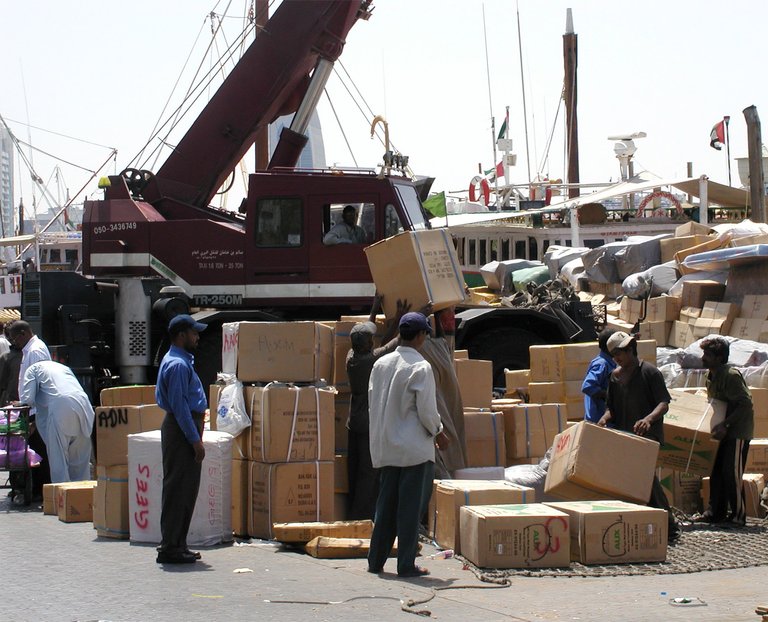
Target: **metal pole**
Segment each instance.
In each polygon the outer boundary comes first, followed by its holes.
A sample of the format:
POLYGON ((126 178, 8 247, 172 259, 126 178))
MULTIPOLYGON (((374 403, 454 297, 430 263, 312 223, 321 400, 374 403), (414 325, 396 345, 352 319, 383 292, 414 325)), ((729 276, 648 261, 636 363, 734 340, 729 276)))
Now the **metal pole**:
POLYGON ((519 5, 517 5, 517 19, 518 41, 520 64, 522 96, 524 119, 526 154, 527 171, 529 188, 529 198, 533 198, 530 195, 531 174, 530 165, 529 142, 528 130, 525 86, 523 66, 522 51, 519 5))
POLYGON ((700 201, 699 214, 699 222, 704 225, 708 224, 708 180, 707 176, 703 175, 699 179, 699 197, 700 201))
POLYGON ((744 115, 747 123, 748 137, 749 170, 750 190, 751 218, 754 222, 765 222, 765 211, 764 198, 765 194, 762 158, 761 124, 756 107, 753 105, 743 110, 744 115))
MULTIPOLYGON (((487 81, 489 101, 489 109, 491 117, 492 144, 493 154, 493 162, 492 162, 494 173, 496 172, 497 156, 496 143, 495 120, 493 113, 493 107, 491 87, 488 50, 487 41, 486 21, 485 16, 485 8, 483 3, 482 7, 484 36, 485 54, 487 81)), ((494 175, 495 183, 495 194, 496 204, 498 205, 499 200, 498 181, 498 175, 494 175)))
POLYGON ((730 116, 724 116, 725 129, 726 147, 727 164, 728 174, 728 180, 729 186, 732 186, 731 169, 730 145, 729 130, 729 124, 730 116))

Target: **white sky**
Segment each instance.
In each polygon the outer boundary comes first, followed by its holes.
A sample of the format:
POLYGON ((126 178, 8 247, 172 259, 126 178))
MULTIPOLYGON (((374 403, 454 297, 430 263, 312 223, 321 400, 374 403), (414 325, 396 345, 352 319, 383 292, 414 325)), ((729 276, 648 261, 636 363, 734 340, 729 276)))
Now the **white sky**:
MULTIPOLYGON (((746 127, 742 110, 751 104, 768 120, 768 89, 764 74, 764 33, 768 18, 768 3, 763 0, 644 0, 520 0, 531 159, 535 174, 554 119, 563 78, 562 41, 567 7, 572 7, 579 44, 578 107, 582 182, 603 182, 619 174, 608 135, 645 130, 649 137, 637 141, 636 170, 647 168, 664 177, 685 176, 687 160, 694 162, 694 172, 727 183, 726 154, 709 148, 709 131, 725 115, 731 115, 731 158, 747 156, 746 127)), ((202 28, 190 65, 196 67, 211 36, 206 16, 213 8, 223 13, 227 0, 134 0, 129 3, 96 1, 2 0, 0 10, 0 113, 9 118, 119 149, 116 170, 121 170, 146 141, 202 28)), ((409 157, 414 172, 437 177, 433 190, 465 190, 480 161, 485 169, 492 167, 490 109, 500 128, 506 104, 510 106, 510 132, 519 160, 512 179, 519 184, 527 179, 515 3, 511 0, 376 0, 372 19, 354 25, 341 60, 374 112, 386 115, 393 143, 409 157), (483 32, 483 8, 486 17, 493 103, 489 105, 483 32)), ((375 166, 384 150, 379 142, 370 140, 368 126, 334 75, 327 86, 360 166, 375 166)), ((93 170, 109 152, 31 130, 32 144, 93 170)), ((328 162, 352 166, 352 158, 324 99, 320 107, 328 162)), ((552 178, 564 177, 562 115, 545 171, 552 178)), ((232 0, 225 25, 230 41, 238 29, 247 0, 232 0)), ((87 175, 65 166, 65 179, 72 192, 87 179, 87 175)), ((34 156, 39 175, 47 180, 52 175, 53 161, 38 154, 34 156)), ((26 173, 21 190, 26 205, 32 204, 26 173)), ((28 130, 13 122, 12 130, 25 141, 28 130)), ((740 185, 734 162, 733 185, 740 185)))

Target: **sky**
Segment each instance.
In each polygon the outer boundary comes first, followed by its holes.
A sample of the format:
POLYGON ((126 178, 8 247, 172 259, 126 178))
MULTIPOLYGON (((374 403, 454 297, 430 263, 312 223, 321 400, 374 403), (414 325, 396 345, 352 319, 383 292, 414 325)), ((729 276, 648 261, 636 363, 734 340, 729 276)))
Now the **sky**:
MULTIPOLYGON (((762 69, 765 25, 768 21, 768 3, 763 0, 644 0, 375 0, 373 16, 353 26, 336 70, 348 73, 373 113, 386 116, 393 145, 409 157, 413 172, 437 178, 432 190, 463 191, 478 170, 493 165, 491 116, 499 129, 508 105, 517 164, 511 173, 513 183, 528 182, 527 150, 532 174, 564 178, 563 110, 554 124, 563 78, 562 42, 567 8, 571 7, 579 45, 578 108, 581 182, 616 181, 620 171, 609 135, 645 131, 648 137, 636 141, 635 171, 647 169, 665 178, 686 176, 686 162, 693 162, 693 173, 728 183, 727 155, 708 146, 712 126, 729 114, 733 185, 740 186, 735 157, 747 157, 747 133, 743 110, 752 104, 768 119, 768 86, 762 69), (527 149, 516 13, 519 9, 528 129, 527 149), (548 159, 543 158, 550 133, 553 137, 548 159)), ((109 158, 110 149, 59 137, 50 131, 118 149, 105 171, 112 174, 122 170, 147 141, 180 75, 183 89, 199 62, 209 66, 203 51, 211 41, 209 12, 226 13, 223 29, 231 42, 240 29, 249 0, 133 0, 130 4, 98 1, 0 0, 0 111, 20 140, 93 171, 109 158)), ((319 107, 328 164, 371 167, 379 164, 384 147, 370 136, 370 114, 362 116, 337 75, 332 75, 319 107), (329 98, 345 131, 341 132, 328 103, 329 98)), ((88 180, 89 172, 60 163, 64 183, 72 195, 88 180)), ((53 178, 55 161, 38 151, 32 153, 37 174, 46 181, 53 178)), ((30 208, 33 190, 25 169, 16 194, 30 208)), ((95 179, 85 186, 88 196, 99 196, 95 179)), ((179 124, 179 132, 194 121, 191 116, 179 124)), ((176 93, 171 105, 178 105, 182 94, 176 93)))

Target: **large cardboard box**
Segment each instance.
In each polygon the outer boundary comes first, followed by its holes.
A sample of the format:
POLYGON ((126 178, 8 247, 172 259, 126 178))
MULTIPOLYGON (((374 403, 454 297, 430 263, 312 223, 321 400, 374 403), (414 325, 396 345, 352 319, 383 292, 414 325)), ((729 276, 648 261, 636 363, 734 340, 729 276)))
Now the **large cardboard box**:
POLYGON ((681 305, 681 300, 679 297, 667 296, 661 296, 648 299, 645 322, 667 322, 677 320, 679 316, 681 305))
POLYGON ((222 372, 235 374, 243 382, 268 382, 272 381, 295 382, 317 382, 321 380, 331 381, 333 372, 333 328, 318 322, 296 321, 292 322, 243 322, 227 323, 223 325, 222 346, 222 372))
POLYGON ((485 505, 522 504, 535 502, 535 492, 533 488, 522 486, 505 481, 479 480, 442 480, 437 483, 435 491, 435 540, 443 549, 453 549, 457 554, 461 552, 460 521, 460 508, 464 506, 485 505))
POLYGON ((479 411, 464 411, 464 430, 467 454, 467 467, 506 466, 506 456, 504 422, 504 417, 501 412, 479 411))
POLYGON ((739 317, 744 318, 763 320, 768 319, 768 295, 756 295, 748 294, 743 297, 739 317))
POLYGON ((681 307, 691 307, 702 308, 707 301, 721 301, 725 292, 725 285, 714 281, 704 280, 696 281, 692 280, 683 282, 681 301, 681 307))
POLYGON ((637 342, 637 346, 638 358, 651 362, 655 364, 657 352, 657 342, 652 339, 639 339, 637 342))
POLYGON ((701 511, 701 475, 686 473, 667 468, 658 468, 657 476, 671 507, 678 508, 690 516, 701 511))
POLYGON ((93 514, 94 486, 89 482, 83 482, 76 485, 62 488, 60 495, 61 502, 58 509, 58 517, 60 521, 68 523, 81 522, 93 522, 93 514))
POLYGON ((750 442, 745 470, 746 473, 759 473, 768 476, 768 439, 754 438, 750 442))
POLYGON ((250 457, 260 462, 304 462, 310 460, 333 461, 335 453, 334 442, 335 391, 331 388, 301 387, 285 385, 269 385, 265 387, 245 387, 246 404, 251 418, 250 435, 250 457))
POLYGON ((511 370, 505 369, 506 396, 516 396, 520 392, 527 393, 530 380, 530 370, 511 370))
POLYGON ((709 238, 705 235, 692 235, 665 239, 660 240, 661 259, 661 263, 665 263, 674 260, 674 257, 677 252, 693 247, 708 241, 709 238))
POLYGON ((561 382, 563 379, 563 358, 561 345, 529 346, 530 366, 530 380, 533 382, 561 382))
POLYGON ((327 522, 332 520, 334 509, 334 466, 332 461, 316 461, 312 462, 277 463, 270 464, 257 462, 251 462, 249 479, 250 493, 249 516, 249 536, 261 538, 271 538, 273 534, 272 527, 274 523, 301 522, 327 522))
POLYGON ((562 376, 564 381, 583 381, 590 363, 599 353, 599 347, 597 342, 586 342, 582 343, 566 344, 562 346, 563 370, 562 376))
POLYGON ((617 499, 643 503, 647 503, 650 496, 659 448, 658 443, 642 437, 602 427, 586 422, 580 422, 556 436, 552 455, 545 483, 545 493, 567 500, 588 500, 617 499))
POLYGON ((679 319, 680 321, 685 323, 692 324, 700 317, 702 309, 696 307, 685 306, 681 307, 679 319))
POLYGON ((371 538, 373 523, 369 520, 351 521, 287 523, 277 523, 273 525, 274 539, 280 542, 294 544, 309 542, 317 537, 350 538, 371 538))
POLYGON ((765 478, 763 474, 749 474, 745 473, 743 476, 743 486, 746 504, 746 516, 761 519, 765 517, 766 513, 765 509, 761 505, 761 496, 765 486, 765 478))
POLYGON ((668 344, 674 322, 668 321, 649 321, 640 323, 639 327, 640 335, 645 339, 652 339, 658 344, 663 346, 668 344))
POLYGON ((545 504, 569 515, 570 531, 570 559, 584 564, 605 564, 643 562, 660 562, 666 560, 668 523, 667 511, 615 500, 579 501, 549 503, 545 504))
POLYGON ((566 396, 566 382, 530 382, 528 388, 528 393, 531 403, 561 403, 565 402, 566 396))
POLYGON ((348 438, 349 431, 347 428, 347 422, 349 418, 351 398, 349 394, 337 394, 334 403, 334 426, 335 448, 335 452, 347 452, 349 443, 348 438))
POLYGON ((528 504, 481 506, 465 506, 460 509, 460 528, 463 556, 479 567, 496 568, 554 567, 566 567, 570 565, 569 543, 570 539, 568 515, 545 504, 528 504))
POLYGON ((358 323, 349 321, 339 321, 334 323, 333 330, 333 342, 334 346, 333 365, 332 383, 339 393, 350 393, 350 388, 349 380, 346 369, 346 359, 351 347, 350 331, 358 323))
POLYGON ((84 481, 72 482, 63 482, 46 485, 50 487, 50 493, 53 503, 52 511, 49 513, 52 515, 57 515, 64 512, 64 501, 63 492, 65 488, 72 487, 83 488, 87 487, 94 488, 96 487, 96 480, 82 480, 84 481))
POLYGON ((455 360, 454 363, 460 391, 463 405, 465 407, 490 408, 493 397, 493 361, 473 359, 464 360, 455 360))
POLYGON ((759 319, 737 318, 733 320, 728 334, 733 337, 755 341, 763 341, 766 333, 766 327, 768 324, 765 320, 759 319))
POLYGON ((738 305, 727 303, 708 302, 704 303, 700 317, 694 321, 693 328, 693 335, 694 339, 699 339, 713 333, 726 335, 729 331, 732 323, 736 317, 739 309, 738 305))
POLYGON ((696 272, 696 270, 685 266, 683 262, 688 256, 700 253, 716 250, 724 247, 728 244, 727 240, 718 238, 709 238, 708 240, 698 245, 681 250, 676 253, 674 257, 676 262, 678 263, 678 270, 684 275, 696 272))
POLYGON ((129 539, 128 478, 128 465, 107 467, 96 466, 97 485, 95 489, 93 511, 93 524, 98 536, 117 539, 129 539))
POLYGON ((231 488, 231 518, 233 534, 240 537, 246 537, 248 533, 249 484, 249 469, 250 461, 241 459, 232 459, 232 465, 231 488))
POLYGON ((642 313, 642 302, 638 300, 633 299, 628 296, 624 296, 622 299, 620 304, 619 319, 630 324, 633 324, 638 321, 642 313))
POLYGON ((97 443, 96 464, 100 466, 113 466, 124 465, 128 463, 128 435, 160 429, 166 413, 156 405, 145 405, 143 406, 121 406, 97 407, 95 414, 97 443))
POLYGON ((716 400, 710 400, 704 396, 672 390, 670 393, 672 397, 668 412, 664 415, 664 442, 659 453, 658 465, 684 472, 705 476, 710 474, 719 443, 711 437, 711 430, 725 419, 726 403, 716 400))
POLYGON ((566 428, 567 412, 561 404, 555 403, 548 404, 522 404, 504 410, 504 425, 507 456, 508 465, 517 459, 544 456, 547 450, 551 447, 555 437, 566 428))
POLYGON ((54 492, 55 484, 49 483, 51 484, 44 484, 42 492, 43 496, 43 515, 52 515, 57 514, 54 492))
POLYGON ((405 232, 383 240, 365 248, 365 252, 376 289, 383 297, 383 309, 387 318, 395 318, 397 299, 407 299, 413 309, 418 309, 431 302, 434 310, 440 310, 464 301, 464 280, 454 245, 449 232, 445 228, 405 232))
POLYGON ((155 393, 155 385, 134 385, 130 386, 103 388, 99 396, 101 406, 141 405, 152 404, 156 404, 155 393))
POLYGON ((754 438, 768 438, 768 389, 764 388, 760 388, 750 387, 749 390, 752 396, 754 415, 754 438))
POLYGON ((678 226, 675 230, 675 237, 682 237, 696 235, 707 236, 711 232, 711 228, 694 221, 690 221, 678 226))
POLYGON ((693 325, 690 323, 682 321, 674 321, 672 325, 669 335, 668 341, 670 346, 677 348, 685 348, 692 344, 695 341, 693 337, 693 325))

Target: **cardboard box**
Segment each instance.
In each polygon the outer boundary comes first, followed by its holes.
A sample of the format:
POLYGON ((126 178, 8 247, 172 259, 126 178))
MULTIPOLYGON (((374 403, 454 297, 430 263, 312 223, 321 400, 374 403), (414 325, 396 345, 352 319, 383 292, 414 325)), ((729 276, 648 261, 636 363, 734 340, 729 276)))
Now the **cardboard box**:
POLYGON ((542 403, 564 403, 566 396, 566 384, 563 382, 531 382, 528 386, 528 392, 531 403, 541 404, 542 403))
POLYGON ((346 362, 347 356, 351 348, 351 344, 350 331, 358 322, 343 322, 339 321, 334 323, 333 328, 333 345, 334 349, 332 383, 339 393, 350 393, 350 388, 349 380, 346 369, 346 362))
POLYGON ((754 415, 754 438, 768 438, 768 389, 762 388, 756 388, 750 387, 749 389, 752 396, 754 415))
POLYGON ((648 299, 645 322, 666 322, 678 320, 681 306, 681 298, 670 296, 661 296, 648 299))
POLYGON ((685 323, 692 324, 700 317, 702 309, 695 307, 685 306, 681 307, 679 319, 680 321, 685 323))
POLYGON ((469 355, 468 350, 464 349, 462 350, 455 350, 454 353, 454 360, 464 360, 469 358, 469 355))
POLYGON ((156 405, 145 405, 143 406, 121 406, 97 407, 95 413, 97 443, 96 464, 100 466, 113 466, 124 465, 128 463, 128 435, 160 429, 166 413, 156 405))
POLYGON ((243 382, 268 382, 272 381, 295 382, 317 382, 321 380, 331 381, 333 372, 333 329, 326 325, 315 322, 296 321, 292 322, 241 322, 223 324, 222 371, 235 374, 243 382))
POLYGON ((467 407, 490 408, 493 395, 493 365, 492 361, 473 359, 455 360, 454 363, 463 405, 467 407))
POLYGON ((638 358, 649 361, 655 365, 657 352, 657 342, 652 339, 639 339, 637 342, 637 346, 638 358))
POLYGON ((94 487, 93 482, 81 482, 60 489, 60 501, 58 509, 58 516, 59 520, 66 523, 83 522, 93 522, 93 514, 94 487))
POLYGON ((556 436, 553 451, 545 484, 545 493, 567 500, 588 500, 617 499, 645 503, 649 501, 659 448, 658 443, 645 438, 602 427, 586 422, 580 422, 556 436))
POLYGON ((456 554, 461 553, 460 518, 460 508, 464 506, 516 504, 535 502, 535 492, 533 488, 518 485, 505 481, 442 480, 438 482, 435 491, 435 539, 439 546, 445 549, 453 549, 456 554))
POLYGON ((761 474, 743 474, 743 486, 746 504, 746 516, 761 519, 766 516, 766 511, 761 505, 761 496, 765 487, 765 477, 761 474))
POLYGON ((334 458, 334 493, 349 493, 348 463, 348 458, 347 454, 336 454, 334 458))
POLYGON ((316 461, 312 462, 270 463, 251 462, 249 478, 250 497, 249 512, 249 536, 268 539, 273 537, 272 524, 276 523, 317 521, 322 522, 331 521, 334 511, 334 467, 332 461, 316 461))
POLYGON ((55 484, 44 484, 42 492, 43 496, 43 515, 53 515, 57 514, 57 511, 54 494, 55 484))
POLYGON ((676 348, 685 348, 692 344, 695 341, 693 337, 693 325, 689 323, 681 321, 675 321, 672 324, 668 340, 669 345, 676 348))
POLYGON ((567 410, 557 403, 549 404, 534 404, 518 405, 504 411, 504 423, 507 458, 508 465, 517 459, 543 456, 551 446, 556 436, 566 428, 567 410))
POLYGON ((231 489, 231 514, 232 530, 234 534, 239 537, 247 537, 248 533, 249 484, 249 460, 233 459, 232 464, 231 489))
POLYGON ((480 412, 464 411, 464 430, 467 454, 467 467, 505 466, 506 457, 504 423, 504 416, 499 412, 482 411, 480 412))
POLYGON ((83 480, 85 481, 71 482, 63 482, 51 484, 51 493, 53 500, 53 508, 52 515, 58 515, 66 512, 64 496, 64 490, 69 487, 82 488, 88 488, 92 489, 96 487, 96 480, 83 480))
POLYGON ((311 460, 333 461, 335 453, 334 442, 335 391, 331 388, 301 387, 282 385, 269 385, 265 387, 245 387, 245 400, 252 422, 250 428, 250 457, 260 462, 305 462, 311 460))
POLYGON ((275 523, 273 527, 274 539, 280 542, 292 544, 306 543, 317 537, 350 538, 371 538, 373 523, 369 520, 358 520, 356 521, 316 522, 275 523))
POLYGON ((465 506, 460 509, 460 534, 463 556, 479 567, 494 568, 562 567, 570 566, 570 553, 567 544, 570 540, 568 515, 549 506, 534 503, 529 504, 482 506, 465 506))
POLYGON ((763 320, 768 320, 768 295, 754 295, 748 294, 743 297, 739 317, 744 318, 763 320))
POLYGON ((562 366, 563 367, 562 345, 543 345, 541 346, 530 346, 529 350, 530 364, 530 380, 534 382, 561 382, 563 378, 562 366))
POLYGON ((93 524, 98 536, 117 539, 128 539, 130 534, 129 529, 128 484, 128 465, 107 467, 96 466, 97 484, 95 488, 93 507, 93 524))
POLYGON ((720 334, 728 334, 732 323, 738 313, 739 307, 734 304, 728 303, 708 302, 704 303, 700 317, 694 321, 693 328, 693 335, 695 339, 699 339, 713 333, 720 334))
POLYGON ((768 476, 768 439, 757 438, 753 438, 750 442, 745 470, 746 473, 759 473, 768 476))
POLYGON ((690 516, 701 511, 701 475, 686 473, 667 468, 658 468, 657 476, 671 507, 678 508, 690 516))
POLYGON ((615 331, 621 331, 626 333, 631 334, 634 327, 634 323, 629 323, 619 319, 608 316, 607 318, 606 327, 611 329, 615 331))
POLYGON ((665 561, 667 550, 668 522, 667 511, 615 500, 583 501, 548 503, 545 504, 569 515, 570 537, 570 559, 584 564, 604 564, 665 561))
POLYGON ((586 410, 585 407, 584 397, 582 396, 577 398, 567 397, 564 406, 565 407, 564 411, 567 415, 567 421, 579 421, 584 420, 586 410))
POLYGON ((418 309, 431 302, 435 312, 464 301, 464 280, 454 245, 449 232, 445 228, 404 232, 366 247, 365 252, 376 289, 383 297, 383 308, 387 318, 395 318, 397 299, 407 299, 413 309, 418 309))
POLYGON ((707 301, 721 301, 725 293, 725 285, 715 281, 705 280, 696 281, 692 280, 683 282, 681 301, 681 307, 691 307, 702 308, 707 301))
POLYGON ((599 354, 599 347, 597 342, 586 342, 582 343, 566 344, 562 346, 563 368, 562 376, 564 381, 577 381, 582 382, 585 376, 590 363, 599 354))
POLYGON ((734 337, 741 339, 746 339, 756 341, 760 341, 762 335, 766 332, 765 327, 767 323, 761 319, 735 318, 732 323, 728 335, 734 337))
POLYGON ((155 385, 133 385, 131 386, 103 388, 99 396, 101 406, 144 405, 156 404, 155 391, 155 385))
POLYGON ((664 239, 660 240, 661 259, 661 263, 665 263, 674 260, 674 257, 677 252, 693 247, 708 241, 708 236, 704 235, 691 235, 664 239))
POLYGON ((675 253, 674 258, 678 265, 678 270, 684 275, 695 271, 685 267, 683 263, 688 256, 700 253, 716 250, 724 247, 728 244, 728 240, 709 237, 708 240, 697 245, 679 251, 675 253))
POLYGON ((511 370, 505 369, 505 375, 506 391, 505 395, 510 396, 514 396, 520 391, 527 392, 530 379, 530 370, 511 370))
POLYGON ((664 442, 659 453, 658 465, 684 472, 705 476, 710 475, 718 447, 718 441, 711 438, 711 430, 725 418, 726 403, 716 400, 710 400, 704 396, 672 390, 670 393, 672 397, 668 412, 664 415, 664 442))
POLYGON ((334 405, 334 426, 335 452, 346 452, 348 449, 348 437, 349 431, 346 427, 350 412, 350 405, 351 399, 350 394, 339 394, 335 396, 334 405))
POLYGON ((707 236, 712 231, 711 228, 694 221, 690 221, 678 226, 675 230, 675 237, 682 237, 694 235, 700 235, 707 236))
POLYGON ((650 322, 642 322, 639 326, 640 334, 643 339, 652 339, 659 345, 664 346, 669 343, 669 339, 673 326, 673 322, 669 321, 652 321, 650 322))
POLYGON ((633 324, 638 321, 642 313, 642 302, 638 300, 633 299, 628 296, 624 296, 622 299, 620 304, 619 319, 630 324, 633 324))

